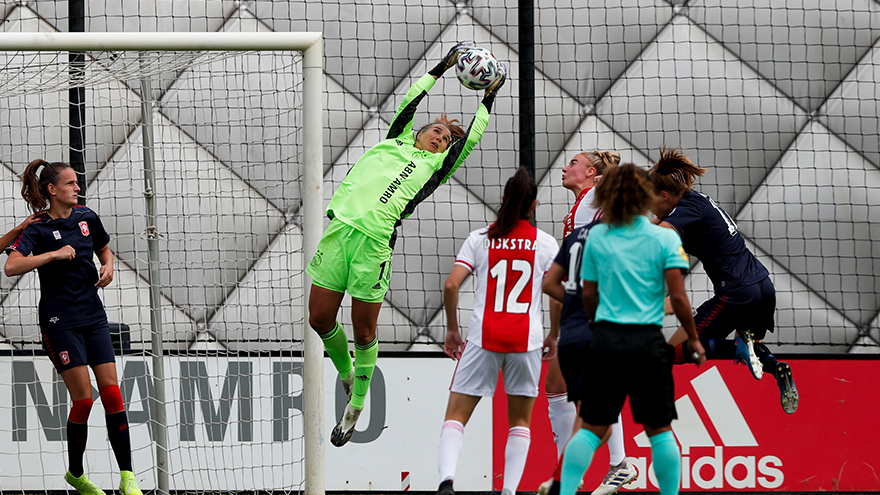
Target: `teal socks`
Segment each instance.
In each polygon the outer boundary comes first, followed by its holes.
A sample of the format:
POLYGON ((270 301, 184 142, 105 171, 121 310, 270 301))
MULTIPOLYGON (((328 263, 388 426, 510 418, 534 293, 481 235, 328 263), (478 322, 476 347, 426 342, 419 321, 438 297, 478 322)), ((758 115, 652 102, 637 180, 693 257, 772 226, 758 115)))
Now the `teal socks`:
POLYGON ((653 464, 661 495, 678 495, 679 491, 681 471, 681 465, 679 449, 672 431, 667 431, 662 433, 649 437, 652 449, 653 464))
POLYGON ((581 429, 569 440, 565 449, 563 459, 561 471, 561 478, 560 495, 574 495, 578 489, 579 484, 591 462, 593 454, 601 444, 601 439, 587 429, 581 429))

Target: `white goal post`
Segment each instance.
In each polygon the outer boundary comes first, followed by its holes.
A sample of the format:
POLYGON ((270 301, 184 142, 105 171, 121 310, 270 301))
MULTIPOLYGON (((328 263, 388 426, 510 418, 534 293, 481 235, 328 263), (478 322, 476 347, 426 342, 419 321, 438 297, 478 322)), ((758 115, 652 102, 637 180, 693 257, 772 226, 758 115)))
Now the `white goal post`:
MULTIPOLYGON (((163 347, 163 315, 169 314, 160 307, 175 289, 168 281, 161 292, 159 281, 160 274, 157 243, 168 233, 161 230, 163 223, 167 228, 170 223, 157 218, 155 198, 156 180, 153 169, 152 98, 157 93, 150 84, 153 79, 171 73, 178 73, 195 64, 211 63, 244 52, 300 52, 301 81, 297 84, 301 108, 296 119, 302 125, 301 130, 285 135, 279 131, 273 139, 282 140, 291 135, 300 140, 296 144, 300 171, 297 179, 301 208, 278 209, 281 224, 295 223, 301 234, 301 257, 287 270, 298 273, 296 295, 289 296, 289 301, 295 301, 299 308, 292 311, 301 327, 293 332, 302 336, 302 460, 304 470, 301 481, 295 484, 309 494, 321 495, 325 490, 325 467, 323 438, 325 434, 323 348, 319 337, 308 328, 308 278, 302 268, 314 254, 323 229, 323 102, 322 33, 239 32, 217 33, 184 33, 166 32, 144 33, 71 33, 18 32, 0 34, 0 56, 17 70, 4 71, 0 67, 0 98, 20 98, 19 102, 31 95, 41 92, 57 92, 103 83, 107 77, 130 81, 140 80, 141 110, 142 119, 131 126, 139 128, 143 157, 143 194, 146 204, 144 213, 135 210, 133 224, 145 226, 142 236, 150 247, 143 260, 135 255, 131 266, 141 263, 143 271, 133 270, 149 280, 150 290, 149 326, 152 336, 143 346, 153 359, 152 386, 156 389, 153 398, 159 405, 151 433, 156 443, 155 466, 140 466, 140 470, 155 469, 155 486, 150 488, 163 495, 175 490, 169 484, 169 473, 173 474, 176 468, 169 464, 166 429, 173 426, 174 419, 167 419, 171 424, 164 424, 164 411, 170 409, 164 397, 167 364, 162 362, 168 354, 163 347), (97 62, 98 69, 90 76, 90 68, 67 62, 69 52, 82 52, 88 55, 89 62, 97 62), (58 53, 57 62, 43 63, 49 52, 58 53), (172 54, 163 60, 161 53, 172 54), (295 213, 296 221, 289 220, 295 213), (144 54, 160 54, 151 57, 144 54), (27 70, 33 65, 34 72, 27 70)), ((8 332, 0 334, 0 349, 19 351, 27 347, 27 339, 19 339, 26 344, 18 345, 8 332)), ((242 119, 240 130, 228 123, 227 135, 245 134, 250 121, 242 119)), ((16 156, 17 166, 29 159, 42 158, 37 151, 26 156, 16 156)), ((227 488, 203 488, 198 482, 194 492, 220 491, 226 494, 227 488)), ((235 169, 228 180, 239 180, 247 173, 235 169)), ((250 195, 258 199, 266 199, 266 187, 250 195)), ((206 327, 211 315, 210 310, 207 317, 192 317, 206 327)), ((35 311, 35 305, 20 304, 21 312, 35 311)), ((15 138, 0 138, 1 144, 16 144, 15 138)), ((5 314, 3 322, 24 320, 27 316, 9 318, 5 314)), ((15 206, 17 212, 22 211, 23 200, 16 195, 15 200, 22 206, 15 206)), ((37 300, 38 296, 21 295, 22 300, 37 300)), ((285 491, 292 490, 288 484, 277 489, 285 491)), ((199 311, 184 307, 191 316, 199 311)), ((277 446, 267 445, 263 451, 268 452, 277 446)), ((137 86, 126 86, 134 93, 138 92, 137 86)), ((63 412, 67 406, 62 405, 54 411, 63 412)), ((266 180, 263 176, 252 179, 257 182, 266 180)), ((234 191, 229 202, 238 200, 234 191)), ((108 108, 104 113, 111 114, 116 109, 108 108)), ((173 264, 163 272, 174 271, 173 264)), ((190 477, 199 478, 196 469, 190 477)), ((38 292, 37 288, 30 286, 30 292, 38 292)), ((243 149, 242 154, 250 153, 251 149, 243 149)), ((225 255, 226 251, 218 248, 218 253, 225 255)), ((285 262, 294 263, 291 255, 285 262)), ((5 163, 13 159, 0 157, 5 163)), ((122 152, 107 153, 114 157, 122 152)), ((214 404, 209 407, 213 418, 214 404)), ((198 128, 201 122, 196 122, 192 128, 198 128)), ((192 135, 193 140, 198 142, 199 136, 192 135)), ((9 214, 10 207, 5 207, 4 213, 9 214)), ((199 192, 191 201, 198 201, 199 192)), ((269 378, 257 377, 254 382, 269 378)), ((107 226, 109 219, 101 218, 107 226)), ((166 86, 157 92, 168 91, 166 86)), ((255 491, 267 489, 257 486, 255 491)), ((257 250, 270 248, 262 245, 257 250)), ((96 148, 106 143, 96 143, 96 148)), ((259 308, 247 311, 259 312, 259 308)))

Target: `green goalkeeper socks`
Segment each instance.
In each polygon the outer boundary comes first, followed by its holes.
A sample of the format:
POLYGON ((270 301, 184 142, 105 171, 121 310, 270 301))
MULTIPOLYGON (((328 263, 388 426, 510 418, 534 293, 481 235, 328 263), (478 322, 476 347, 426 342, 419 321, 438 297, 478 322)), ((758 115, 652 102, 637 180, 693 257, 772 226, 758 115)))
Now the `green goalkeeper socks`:
POLYGON ((351 407, 359 410, 363 409, 366 394, 369 388, 377 359, 378 351, 378 338, 374 338, 373 342, 363 345, 355 343, 355 378, 351 403, 351 407))
POLYGON ((352 370, 352 360, 348 348, 348 342, 344 331, 340 323, 336 322, 334 329, 327 333, 320 336, 323 342, 324 347, 334 365, 339 373, 340 377, 344 379, 348 377, 352 370))

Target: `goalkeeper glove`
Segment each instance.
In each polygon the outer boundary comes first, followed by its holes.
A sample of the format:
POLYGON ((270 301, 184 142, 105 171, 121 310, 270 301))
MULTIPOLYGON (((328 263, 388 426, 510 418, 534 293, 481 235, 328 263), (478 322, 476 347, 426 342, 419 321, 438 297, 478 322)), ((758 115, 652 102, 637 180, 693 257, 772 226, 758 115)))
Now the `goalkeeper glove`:
POLYGON ((498 66, 499 78, 485 90, 485 94, 482 100, 483 105, 491 112, 491 108, 497 95, 498 91, 505 83, 507 76, 507 70, 505 64, 499 61, 498 66))
POLYGON ((437 78, 441 77, 444 73, 447 70, 456 64, 460 55, 469 49, 474 47, 475 45, 473 41, 466 41, 457 43, 438 64, 427 73, 437 78))

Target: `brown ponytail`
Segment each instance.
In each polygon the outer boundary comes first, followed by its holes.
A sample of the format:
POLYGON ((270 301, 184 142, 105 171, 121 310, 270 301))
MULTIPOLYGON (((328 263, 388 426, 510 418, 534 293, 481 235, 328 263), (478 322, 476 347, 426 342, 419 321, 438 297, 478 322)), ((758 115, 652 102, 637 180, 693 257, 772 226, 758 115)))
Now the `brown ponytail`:
POLYGON ((55 183, 58 177, 63 170, 70 168, 69 164, 62 162, 55 162, 51 163, 41 159, 36 159, 29 163, 22 174, 22 187, 21 194, 34 213, 45 210, 49 207, 49 200, 48 185, 55 183))

